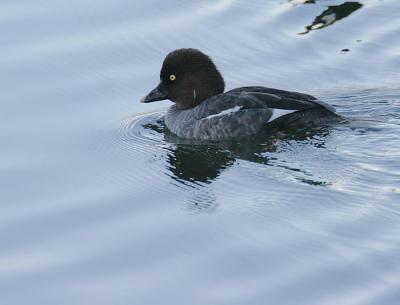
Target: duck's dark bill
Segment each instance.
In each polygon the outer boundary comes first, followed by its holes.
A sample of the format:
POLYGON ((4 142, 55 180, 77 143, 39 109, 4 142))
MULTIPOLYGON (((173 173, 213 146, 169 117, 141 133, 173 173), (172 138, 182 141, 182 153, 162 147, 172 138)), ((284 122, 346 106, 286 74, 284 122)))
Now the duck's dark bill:
POLYGON ((157 101, 164 100, 168 98, 167 92, 165 88, 161 82, 160 84, 147 95, 142 98, 141 101, 143 103, 148 103, 157 101))

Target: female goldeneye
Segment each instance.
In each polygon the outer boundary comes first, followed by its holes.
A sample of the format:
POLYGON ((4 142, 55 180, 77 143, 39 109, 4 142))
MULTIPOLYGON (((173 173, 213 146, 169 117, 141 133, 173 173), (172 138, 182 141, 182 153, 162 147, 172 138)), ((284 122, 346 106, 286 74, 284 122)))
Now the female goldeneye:
POLYGON ((186 48, 176 50, 168 54, 164 60, 160 75, 160 84, 146 96, 142 98, 140 102, 147 103, 167 99, 175 103, 167 112, 165 116, 165 123, 168 129, 179 137, 188 139, 209 140, 218 140, 226 138, 239 137, 255 134, 265 128, 277 129, 288 128, 299 128, 324 125, 341 120, 332 107, 310 95, 262 87, 240 87, 224 93, 225 84, 222 76, 210 57, 195 49, 186 48))

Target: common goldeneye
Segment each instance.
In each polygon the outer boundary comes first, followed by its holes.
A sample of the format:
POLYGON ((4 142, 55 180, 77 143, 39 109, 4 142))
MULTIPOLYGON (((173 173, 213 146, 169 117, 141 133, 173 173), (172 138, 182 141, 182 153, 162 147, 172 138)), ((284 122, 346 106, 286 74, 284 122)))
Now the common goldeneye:
POLYGON ((209 140, 218 140, 227 138, 247 136, 258 133, 261 129, 268 128, 272 130, 287 128, 299 128, 324 125, 341 120, 341 117, 336 114, 334 108, 310 95, 263 87, 243 87, 234 89, 224 93, 225 84, 222 76, 209 56, 196 49, 186 48, 176 50, 168 54, 164 60, 160 74, 160 82, 158 86, 140 100, 145 103, 168 99, 175 103, 167 112, 165 116, 165 123, 168 129, 179 137, 188 139, 209 140))

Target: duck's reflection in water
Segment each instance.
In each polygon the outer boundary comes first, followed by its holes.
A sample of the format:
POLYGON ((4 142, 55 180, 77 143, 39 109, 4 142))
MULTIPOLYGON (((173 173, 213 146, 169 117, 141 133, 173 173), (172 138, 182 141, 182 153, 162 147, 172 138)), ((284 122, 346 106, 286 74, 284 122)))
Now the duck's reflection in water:
MULTIPOLYGON (((236 160, 244 160, 270 166, 270 158, 266 153, 275 151, 280 147, 282 143, 289 141, 304 141, 318 135, 318 144, 313 144, 320 148, 324 147, 324 137, 329 133, 329 129, 323 128, 288 130, 284 132, 277 131, 271 132, 265 131, 254 136, 226 141, 210 142, 182 139, 169 132, 165 126, 161 118, 155 122, 147 124, 144 127, 158 133, 163 136, 165 141, 172 144, 168 149, 167 162, 168 160, 168 170, 171 174, 171 178, 180 183, 190 186, 202 187, 211 183, 226 169, 232 166, 236 160)), ((298 168, 294 168, 284 165, 277 165, 274 162, 273 166, 278 166, 297 173, 303 173, 308 179, 297 179, 305 183, 315 185, 322 185, 326 184, 325 182, 311 179, 311 175, 298 168)), ((209 199, 213 196, 205 196, 209 199)))
MULTIPOLYGON (((359 9, 364 5, 358 2, 344 2, 343 4, 330 6, 318 16, 314 20, 311 24, 306 27, 306 31, 297 34, 303 35, 308 33, 313 30, 321 29, 331 25, 340 20, 350 15, 359 9)), ((303 3, 315 3, 311 2, 307 1, 303 3)))
POLYGON ((173 180, 188 187, 192 187, 191 195, 186 208, 192 212, 210 213, 216 210, 217 204, 216 196, 213 188, 209 186, 224 170, 232 166, 237 159, 244 159, 262 163, 267 163, 268 159, 254 152, 260 151, 259 147, 254 151, 254 145, 247 145, 250 143, 230 142, 209 143, 182 139, 177 137, 165 128, 164 136, 166 141, 174 144, 170 149, 167 157, 168 163, 168 169, 173 180))
POLYGON ((174 178, 184 182, 186 181, 194 183, 209 183, 219 176, 222 171, 233 164, 235 160, 234 156, 228 152, 216 146, 210 145, 209 146, 203 145, 199 145, 191 146, 187 144, 178 144, 176 147, 171 149, 168 155, 169 170, 174 174, 174 178))

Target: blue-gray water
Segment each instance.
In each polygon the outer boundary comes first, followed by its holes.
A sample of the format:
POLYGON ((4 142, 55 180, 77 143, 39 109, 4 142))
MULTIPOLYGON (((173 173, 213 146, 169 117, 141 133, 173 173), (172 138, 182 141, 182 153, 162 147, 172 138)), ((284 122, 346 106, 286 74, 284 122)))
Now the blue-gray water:
POLYGON ((48 0, 26 1, 2 0, 0 4, 0 142, 0 303, 5 305, 24 304, 217 304, 398 305, 400 298, 400 5, 399 0, 322 1, 237 1, 231 0, 209 1, 48 0), (260 85, 310 93, 330 103, 352 122, 312 135, 237 143, 233 146, 184 144, 164 136, 162 113, 171 103, 167 101, 144 106, 138 100, 157 83, 162 60, 168 52, 179 47, 196 47, 212 56, 225 77, 227 89, 248 85, 260 85))

